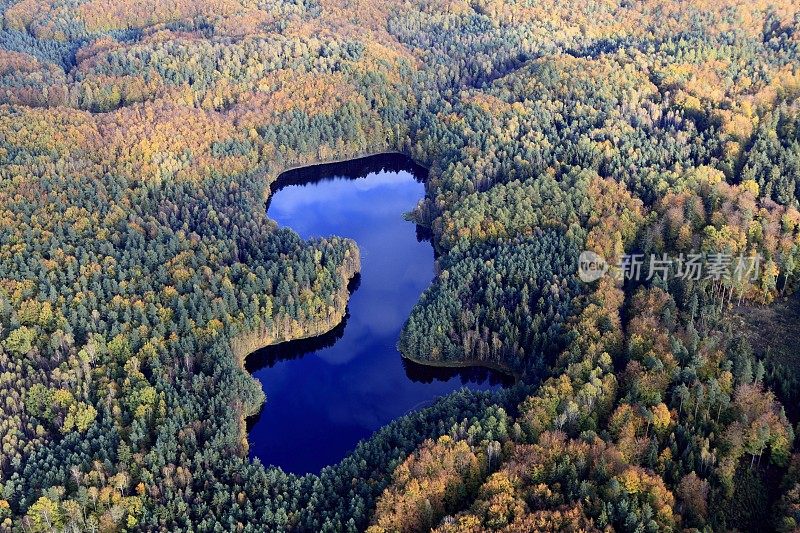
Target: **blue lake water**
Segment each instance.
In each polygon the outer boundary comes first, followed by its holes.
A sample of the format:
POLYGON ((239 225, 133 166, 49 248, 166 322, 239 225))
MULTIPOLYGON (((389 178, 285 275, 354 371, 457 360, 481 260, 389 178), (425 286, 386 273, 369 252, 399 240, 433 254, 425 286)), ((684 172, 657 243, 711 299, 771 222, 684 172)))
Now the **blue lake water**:
POLYGON ((320 471, 322 467, 338 462, 378 428, 411 411, 431 404, 435 399, 460 388, 487 389, 508 382, 503 376, 482 368, 450 369, 419 365, 403 359, 396 348, 399 333, 415 302, 433 278, 434 252, 422 229, 402 218, 424 195, 424 170, 402 156, 384 155, 339 164, 315 166, 282 175, 268 205, 268 215, 281 226, 293 228, 304 238, 335 235, 353 238, 361 249, 362 273, 350 283, 351 297, 345 322, 328 334, 312 339, 295 341, 263 349, 247 358, 247 367, 261 383, 268 399, 260 414, 249 421, 250 457, 298 474, 320 471))

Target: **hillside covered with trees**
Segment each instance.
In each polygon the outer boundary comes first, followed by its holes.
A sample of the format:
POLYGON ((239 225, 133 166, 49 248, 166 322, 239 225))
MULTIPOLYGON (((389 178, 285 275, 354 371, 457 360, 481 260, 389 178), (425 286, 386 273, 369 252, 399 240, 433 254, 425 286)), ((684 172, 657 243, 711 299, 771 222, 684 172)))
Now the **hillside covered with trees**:
POLYGON ((800 281, 800 4, 786 0, 739 1, 367 0, 1 0, 0 10, 0 531, 279 531, 460 532, 553 530, 797 530, 800 526, 800 449, 795 444, 800 368, 758 357, 734 311, 791 297, 800 281), (398 346, 410 360, 435 365, 484 365, 516 375, 517 386, 498 392, 457 392, 385 426, 340 463, 301 478, 248 459, 245 419, 259 410, 267 394, 243 367, 246 355, 265 345, 323 333, 340 323, 360 257, 355 242, 335 237, 305 241, 265 216, 270 186, 287 167, 397 150, 430 168, 425 197, 408 217, 430 229, 437 254, 437 275, 408 318, 398 346), (760 268, 746 276, 680 276, 676 262, 657 275, 632 279, 610 275, 585 284, 576 275, 582 250, 597 252, 614 268, 629 254, 664 257, 761 257, 760 268))

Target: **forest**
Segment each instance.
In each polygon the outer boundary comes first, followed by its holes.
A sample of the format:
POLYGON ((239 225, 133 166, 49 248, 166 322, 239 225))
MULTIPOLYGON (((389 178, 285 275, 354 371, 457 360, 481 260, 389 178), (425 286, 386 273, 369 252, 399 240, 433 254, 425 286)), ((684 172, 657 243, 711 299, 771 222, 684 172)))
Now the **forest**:
MULTIPOLYGON (((619 1, 489 0, 0 0, 0 531, 109 531, 510 532, 548 530, 667 531, 800 530, 800 354, 766 354, 747 332, 753 310, 789 303, 800 283, 800 4, 786 0, 619 1), (262 346, 328 332, 345 316, 348 282, 360 269, 360 251, 352 240, 335 237, 306 240, 268 219, 264 206, 279 175, 289 167, 396 151, 429 168, 425 197, 406 217, 429 229, 437 255, 435 279, 412 310, 397 343, 405 358, 434 366, 484 365, 516 376, 515 387, 487 392, 459 391, 393 421, 321 473, 298 476, 248 458, 245 422, 269 396, 244 368, 245 357, 262 346), (687 278, 674 270, 637 279, 608 275, 587 283, 578 278, 578 256, 592 250, 615 268, 629 255, 761 257, 754 275, 687 278)), ((793 323, 774 334, 791 340, 793 323)))

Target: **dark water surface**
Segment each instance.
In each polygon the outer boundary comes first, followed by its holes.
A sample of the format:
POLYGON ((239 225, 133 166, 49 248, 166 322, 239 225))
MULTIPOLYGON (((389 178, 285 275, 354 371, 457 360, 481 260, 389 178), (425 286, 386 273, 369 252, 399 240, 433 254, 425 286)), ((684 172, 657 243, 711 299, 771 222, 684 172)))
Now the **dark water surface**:
POLYGON ((402 217, 424 196, 423 180, 427 172, 403 156, 384 155, 338 164, 310 167, 286 173, 280 179, 268 206, 268 215, 282 226, 291 227, 304 238, 335 235, 353 238, 361 249, 362 273, 350 283, 351 295, 346 321, 327 335, 270 347, 249 356, 246 366, 261 381, 268 400, 259 416, 249 421, 250 456, 297 474, 317 472, 324 466, 339 462, 357 443, 391 420, 432 403, 437 398, 465 386, 472 389, 488 389, 509 381, 501 375, 481 368, 447 369, 414 364, 402 358, 396 347, 399 333, 415 302, 433 278, 434 252, 423 231, 402 217))

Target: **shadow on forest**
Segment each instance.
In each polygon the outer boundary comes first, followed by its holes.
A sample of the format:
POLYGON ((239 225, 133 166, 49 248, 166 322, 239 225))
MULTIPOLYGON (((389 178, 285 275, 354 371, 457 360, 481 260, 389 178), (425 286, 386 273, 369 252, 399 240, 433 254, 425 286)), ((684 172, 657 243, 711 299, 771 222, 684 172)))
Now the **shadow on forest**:
POLYGON ((417 363, 403 357, 402 362, 407 377, 414 382, 425 383, 431 383, 435 381, 448 381, 457 376, 464 385, 471 383, 488 383, 492 385, 501 385, 505 387, 512 386, 515 382, 513 377, 485 367, 476 366, 462 367, 447 367, 435 366, 417 363))

